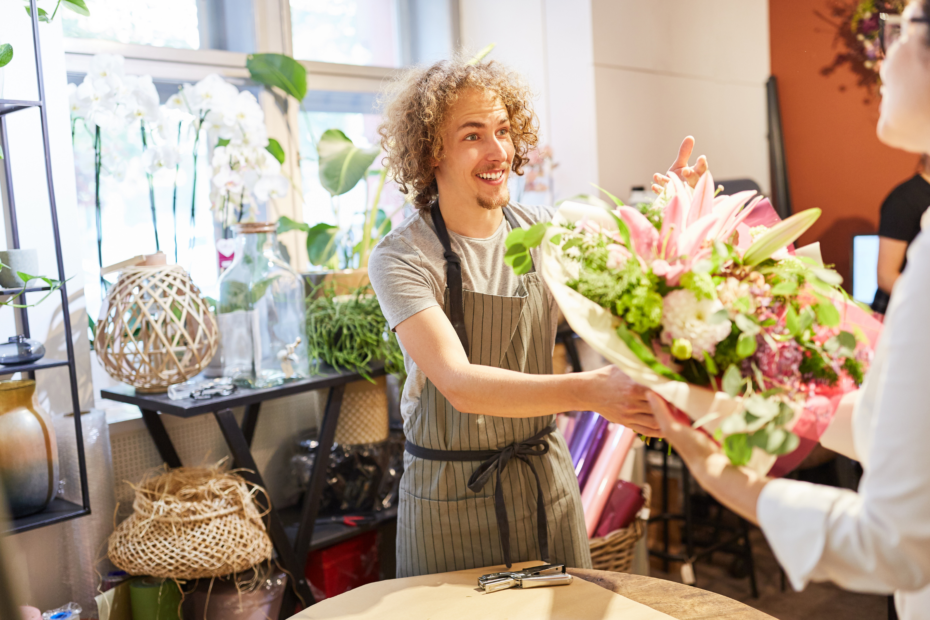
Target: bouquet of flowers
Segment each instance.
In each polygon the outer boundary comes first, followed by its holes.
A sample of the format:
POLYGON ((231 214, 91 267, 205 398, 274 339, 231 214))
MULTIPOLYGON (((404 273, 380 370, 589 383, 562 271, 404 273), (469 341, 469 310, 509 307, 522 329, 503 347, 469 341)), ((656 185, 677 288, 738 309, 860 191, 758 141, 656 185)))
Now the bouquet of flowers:
POLYGON ((542 246, 540 271, 571 327, 588 343, 637 382, 656 391, 717 439, 732 462, 765 472, 786 473, 806 455, 828 425, 842 395, 861 384, 880 325, 842 292, 840 275, 822 265, 818 245, 795 251, 792 244, 821 214, 814 208, 781 221, 768 201, 749 192, 717 197, 712 176, 707 172, 693 190, 674 176, 656 203, 640 209, 617 203, 615 210, 564 202, 552 222, 513 231, 508 238, 506 260, 519 274, 530 268, 529 248, 542 246), (784 457, 773 472, 777 457, 784 457))

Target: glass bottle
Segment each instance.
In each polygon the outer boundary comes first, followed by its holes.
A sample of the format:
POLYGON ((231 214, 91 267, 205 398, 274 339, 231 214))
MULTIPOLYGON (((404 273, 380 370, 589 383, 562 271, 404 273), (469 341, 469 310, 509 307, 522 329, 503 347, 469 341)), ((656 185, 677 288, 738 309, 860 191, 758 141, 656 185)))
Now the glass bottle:
POLYGON ((223 353, 223 374, 241 387, 265 388, 308 377, 309 371, 306 336, 304 283, 298 273, 292 269, 279 252, 275 223, 240 223, 235 226, 236 240, 235 259, 219 279, 220 297, 217 313, 223 353))

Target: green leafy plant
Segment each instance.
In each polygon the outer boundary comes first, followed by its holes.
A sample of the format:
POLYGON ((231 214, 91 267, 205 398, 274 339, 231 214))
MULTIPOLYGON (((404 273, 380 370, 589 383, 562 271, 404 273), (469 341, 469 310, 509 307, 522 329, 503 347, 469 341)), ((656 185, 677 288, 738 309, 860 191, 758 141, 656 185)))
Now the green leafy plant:
MULTIPOLYGON (((45 9, 37 7, 38 21, 46 23, 51 23, 57 14, 59 8, 63 6, 76 13, 83 16, 89 16, 90 13, 84 0, 57 0, 55 8, 50 16, 45 9)), ((14 55, 12 45, 8 44, 0 44, 0 69, 10 63, 14 55)), ((31 5, 27 2, 25 8, 27 14, 31 16, 31 5)), ((2 153, 0 153, 0 159, 2 159, 2 153)))
POLYGON ((315 361, 317 372, 321 362, 337 369, 346 369, 357 372, 370 381, 369 368, 372 363, 382 360, 388 373, 404 376, 404 359, 395 335, 389 328, 378 301, 369 287, 361 287, 350 296, 337 296, 334 285, 324 283, 315 288, 307 300, 307 337, 309 357, 315 361))

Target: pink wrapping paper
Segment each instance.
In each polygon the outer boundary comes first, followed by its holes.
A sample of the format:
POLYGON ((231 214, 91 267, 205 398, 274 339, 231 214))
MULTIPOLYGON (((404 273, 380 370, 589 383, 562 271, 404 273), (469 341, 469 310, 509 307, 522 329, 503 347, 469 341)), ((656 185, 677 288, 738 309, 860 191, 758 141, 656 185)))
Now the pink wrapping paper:
POLYGON ((606 503, 617 479, 621 468, 636 436, 634 432, 618 424, 610 424, 608 436, 582 493, 582 503, 584 511, 587 533, 589 538, 593 536, 602 514, 606 503))

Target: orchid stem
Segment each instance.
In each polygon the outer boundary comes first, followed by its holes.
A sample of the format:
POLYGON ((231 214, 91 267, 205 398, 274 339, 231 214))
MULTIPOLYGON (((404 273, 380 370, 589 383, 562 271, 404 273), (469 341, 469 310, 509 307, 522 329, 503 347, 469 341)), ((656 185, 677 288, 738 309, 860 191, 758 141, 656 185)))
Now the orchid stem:
MULTIPOLYGON (((149 196, 154 235, 156 248, 156 252, 160 252, 160 246, 157 227, 157 214, 156 210, 153 177, 152 173, 146 172, 146 174, 149 190, 149 196)), ((143 151, 147 150, 147 142, 145 124, 143 120, 140 124, 142 145, 143 145, 143 151)))

